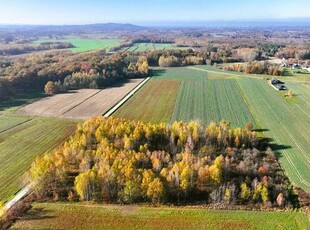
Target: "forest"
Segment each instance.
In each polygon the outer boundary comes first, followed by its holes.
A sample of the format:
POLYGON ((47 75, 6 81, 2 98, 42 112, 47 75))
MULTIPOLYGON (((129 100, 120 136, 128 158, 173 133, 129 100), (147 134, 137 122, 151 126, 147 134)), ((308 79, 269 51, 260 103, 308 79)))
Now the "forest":
POLYGON ((0 55, 15 55, 33 52, 41 51, 46 50, 50 50, 63 49, 72 48, 74 47, 71 43, 67 42, 43 42, 36 46, 32 45, 22 44, 13 44, 2 46, 0 46, 0 55))
POLYGON ((2 61, 0 67, 0 98, 11 96, 30 90, 43 90, 46 84, 50 81, 69 89, 76 88, 98 88, 105 87, 119 80, 124 79, 144 77, 148 75, 148 64, 145 57, 134 54, 116 54, 112 56, 107 56, 105 50, 94 51, 96 52, 84 53, 73 53, 66 51, 55 51, 44 53, 30 54, 26 57, 13 60, 2 61))
POLYGON ((148 72, 149 66, 179 66, 199 64, 204 64, 207 57, 202 53, 190 49, 185 51, 177 50, 165 51, 163 50, 140 53, 126 52, 109 55, 103 50, 85 53, 72 53, 68 51, 52 51, 44 53, 34 53, 27 56, 12 60, 5 59, 0 62, 0 98, 11 96, 30 90, 44 90, 48 93, 57 93, 65 91, 69 89, 92 88, 102 88, 110 85, 121 79, 140 78, 148 76, 148 72))
POLYGON ((171 125, 135 122, 113 117, 107 118, 100 117, 88 120, 78 125, 77 130, 73 136, 59 148, 36 158, 25 178, 25 182, 33 185, 37 199, 64 200, 73 201, 77 200, 113 203, 139 203, 144 202, 156 204, 186 204, 195 202, 207 204, 260 204, 277 207, 292 206, 292 195, 289 183, 279 166, 274 153, 270 148, 263 152, 266 147, 256 135, 251 123, 247 123, 246 128, 230 128, 230 123, 224 120, 219 123, 203 124, 199 121, 183 122, 176 122, 171 125))

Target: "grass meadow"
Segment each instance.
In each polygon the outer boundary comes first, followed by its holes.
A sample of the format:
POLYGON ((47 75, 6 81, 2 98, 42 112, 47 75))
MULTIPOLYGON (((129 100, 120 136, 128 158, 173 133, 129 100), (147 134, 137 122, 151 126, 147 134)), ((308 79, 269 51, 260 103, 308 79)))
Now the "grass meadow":
POLYGON ((255 122, 240 92, 237 84, 235 78, 223 78, 212 73, 210 78, 208 73, 203 72, 186 68, 165 68, 167 69, 154 71, 154 75, 150 82, 142 89, 121 108, 113 115, 120 116, 129 119, 134 119, 153 122, 166 122, 170 123, 180 120, 188 121, 197 119, 207 123, 213 121, 218 122, 223 119, 231 121, 234 127, 243 126, 249 121, 255 124, 255 122))
POLYGON ((73 52, 83 52, 90 51, 98 49, 106 49, 108 52, 110 48, 120 45, 122 41, 121 39, 91 39, 71 38, 67 38, 65 39, 42 39, 37 41, 36 40, 34 44, 39 44, 43 42, 70 42, 75 47, 73 48, 72 48, 67 49, 73 52))
POLYGON ((152 43, 134 43, 132 46, 123 48, 122 51, 140 52, 144 52, 156 50, 171 50, 176 49, 181 50, 185 50, 191 47, 178 47, 174 46, 171 44, 152 43))
POLYGON ((309 229, 309 220, 306 215, 300 212, 270 212, 248 211, 237 211, 209 210, 204 208, 162 207, 114 206, 110 206, 75 203, 68 204, 64 203, 34 203, 32 209, 23 217, 16 222, 12 229, 151 229, 194 229, 212 229, 216 230, 223 229, 227 230, 232 229, 266 229, 270 230, 275 229, 309 229))
POLYGON ((1 187, 0 192, 0 201, 5 202, 17 192, 21 187, 21 177, 29 168, 36 156, 45 152, 58 146, 75 131, 76 121, 51 118, 36 117, 20 115, 15 114, 15 112, 22 104, 29 103, 42 95, 41 93, 35 92, 7 101, 0 103, 0 183, 1 187))

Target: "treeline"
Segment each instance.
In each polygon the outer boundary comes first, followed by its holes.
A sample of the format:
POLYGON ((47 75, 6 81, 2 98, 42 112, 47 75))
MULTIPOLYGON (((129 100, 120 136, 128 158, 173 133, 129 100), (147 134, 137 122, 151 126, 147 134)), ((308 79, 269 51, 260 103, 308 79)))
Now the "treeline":
POLYGON ((119 80, 130 78, 143 77, 148 74, 148 63, 145 57, 134 54, 118 54, 107 56, 104 50, 94 52, 86 53, 73 53, 65 51, 56 51, 39 54, 31 54, 26 57, 12 60, 5 63, 0 66, 0 98, 8 96, 13 96, 18 93, 36 89, 42 90, 48 81, 59 82, 67 88, 98 88, 107 86, 119 80))
POLYGON ((83 66, 83 70, 79 72, 75 72, 68 76, 64 78, 63 83, 59 80, 55 82, 50 81, 46 84, 44 88, 46 93, 51 94, 61 93, 71 89, 78 89, 87 88, 94 89, 106 87, 114 83, 119 80, 123 79, 138 78, 147 76, 149 67, 145 56, 139 56, 137 60, 132 61, 128 64, 120 59, 116 61, 124 63, 114 63, 114 66, 110 63, 105 63, 107 66, 103 69, 94 69, 90 66, 83 66), (105 69, 108 66, 110 70, 105 69))
POLYGON ((282 76, 284 72, 283 68, 279 67, 278 65, 270 64, 270 63, 266 61, 264 62, 249 62, 245 64, 233 64, 228 66, 224 66, 223 69, 227 71, 243 72, 249 74, 263 74, 277 76, 282 76))
POLYGON ((299 47, 289 46, 282 49, 278 52, 276 53, 276 57, 280 58, 291 59, 295 59, 295 58, 299 60, 309 60, 310 58, 310 47, 307 48, 303 47, 299 47))
POLYGON ((159 50, 147 52, 146 55, 148 57, 148 61, 151 66, 173 67, 178 66, 195 65, 206 64, 213 65, 213 64, 237 62, 260 60, 262 59, 261 52, 254 49, 249 48, 233 49, 227 48, 223 49, 219 49, 215 47, 205 50, 195 51, 191 49, 183 50, 159 50))
POLYGON ((38 51, 48 50, 59 49, 63 49, 72 48, 74 47, 71 43, 67 42, 44 42, 39 45, 35 46, 36 45, 28 45, 18 44, 10 45, 0 46, 0 55, 16 55, 21 54, 38 51))
POLYGON ((278 164, 274 153, 269 149, 264 153, 255 148, 259 142, 254 132, 250 130, 251 124, 246 129, 238 128, 232 129, 227 121, 205 125, 197 121, 187 123, 181 122, 176 122, 171 125, 136 122, 115 118, 100 118, 91 119, 78 125, 76 133, 64 145, 53 151, 37 157, 30 169, 26 180, 33 185, 35 193, 38 199, 70 200, 92 200, 100 202, 123 203, 147 202, 160 203, 172 203, 176 204, 194 202, 232 204, 263 204, 271 206, 284 206, 289 204, 290 194, 287 188, 288 182, 278 164))
POLYGON ((148 62, 150 66, 172 67, 174 67, 190 65, 194 65, 205 64, 206 62, 206 58, 207 58, 206 54, 202 52, 194 51, 192 49, 189 49, 185 50, 158 50, 147 52, 146 55, 148 62))
MULTIPOLYGON (((201 64, 206 64, 212 65, 215 63, 225 63, 242 62, 246 62, 258 60, 263 60, 267 58, 263 56, 264 52, 262 50, 254 48, 234 48, 229 46, 225 47, 219 47, 212 45, 207 46, 209 47, 200 47, 200 49, 195 51, 190 48, 186 50, 181 50, 177 49, 177 47, 187 46, 180 44, 176 44, 176 49, 174 50, 157 50, 146 52, 142 52, 148 57, 148 61, 151 66, 155 66, 170 67, 190 65, 201 64)), ((144 42, 155 42, 149 39, 141 40, 137 39, 133 41, 128 41, 116 47, 112 48, 112 51, 117 51, 123 48, 128 47, 135 43, 144 42)), ((190 47, 199 47, 194 45, 193 45, 190 47)))

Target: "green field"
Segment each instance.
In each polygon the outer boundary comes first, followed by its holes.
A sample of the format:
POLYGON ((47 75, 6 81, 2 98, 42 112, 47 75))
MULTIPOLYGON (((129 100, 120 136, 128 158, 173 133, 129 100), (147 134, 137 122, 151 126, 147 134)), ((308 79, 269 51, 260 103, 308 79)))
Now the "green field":
POLYGON ((249 121, 255 123, 249 110, 246 105, 235 80, 220 79, 222 80, 188 81, 183 81, 180 89, 172 118, 172 120, 180 120, 189 121, 193 119, 199 119, 207 122, 225 120, 232 122, 232 125, 242 127, 249 121))
POLYGON ((28 122, 31 118, 26 117, 14 116, 15 115, 10 116, 0 115, 0 133, 2 133, 12 128, 13 127, 20 125, 22 123, 28 122))
POLYGON ((268 137, 273 139, 274 144, 273 149, 277 150, 279 154, 281 164, 284 168, 287 174, 293 183, 303 188, 305 191, 310 192, 310 178, 309 174, 310 170, 310 107, 309 103, 310 93, 306 87, 299 83, 291 83, 287 84, 287 87, 292 89, 296 94, 296 103, 288 103, 281 94, 269 86, 266 81, 247 79, 239 80, 239 84, 245 96, 251 110, 263 128, 269 129, 265 132, 268 137))
MULTIPOLYGON (((262 76, 251 75, 223 72, 214 68, 206 66, 196 66, 195 70, 210 74, 210 73, 219 75, 223 74, 225 78, 230 77, 235 78, 238 84, 241 93, 257 125, 264 130, 264 135, 272 139, 272 147, 278 154, 281 164, 284 168, 286 173, 294 184, 304 189, 305 191, 310 192, 310 176, 309 178, 310 167, 310 91, 308 87, 303 84, 299 75, 287 77, 281 77, 280 79, 286 82, 286 86, 291 89, 294 95, 293 100, 288 100, 284 98, 283 93, 274 90, 262 76)), ((309 74, 301 78, 309 78, 309 74)))
POLYGON ((180 81, 176 80, 169 80, 165 81, 155 80, 150 80, 139 92, 131 97, 129 103, 125 103, 113 116, 124 117, 131 120, 137 120, 142 121, 159 123, 160 122, 169 122, 171 118, 177 95, 179 89, 180 81), (143 97, 140 96, 143 95, 143 97))
POLYGON ((173 122, 179 120, 189 121, 194 119, 198 119, 204 122, 209 122, 214 121, 218 122, 223 119, 231 121, 233 126, 244 126, 247 121, 255 122, 240 92, 237 84, 235 78, 225 78, 212 74, 209 80, 209 74, 199 71, 186 68, 167 68, 163 70, 157 70, 156 74, 148 84, 113 115, 130 119, 134 119, 153 122, 173 122), (177 98, 164 96, 171 93, 171 81, 180 82, 172 89, 177 98), (157 111, 165 111, 164 115, 157 111))
POLYGON ((35 158, 36 155, 41 154, 60 145, 66 138, 72 134, 75 129, 76 123, 75 121, 52 118, 34 117, 16 115, 12 112, 22 104, 30 101, 39 94, 25 95, 24 100, 18 99, 5 102, 0 104, 0 183, 1 187, 0 192, 0 201, 6 201, 21 188, 21 177, 28 169, 35 158))
POLYGON ((0 200, 4 201, 6 200, 20 189, 20 178, 30 166, 36 155, 41 154, 60 145, 75 129, 75 123, 71 121, 52 118, 27 118, 26 122, 24 117, 13 117, 13 119, 8 116, 1 116, 0 125, 1 128, 5 122, 6 131, 0 133, 0 169, 1 167, 0 180, 1 187, 0 194, 0 200), (11 130, 6 123, 9 119, 11 122, 11 130))
POLYGON ((119 39, 90 39, 72 38, 69 38, 65 39, 42 39, 34 42, 34 44, 39 44, 43 42, 69 42, 71 43, 76 47, 68 49, 74 52, 81 52, 90 51, 98 49, 106 49, 108 52, 110 48, 117 46, 123 41, 119 39))
POLYGON ((282 80, 286 81, 287 87, 292 90, 294 96, 293 100, 284 98, 283 93, 274 90, 262 76, 250 75, 225 72, 206 66, 197 66, 186 68, 168 68, 161 70, 153 71, 153 78, 146 86, 146 90, 141 90, 113 115, 133 119, 142 119, 143 121, 162 122, 170 121, 199 119, 205 122, 216 121, 223 119, 231 121, 234 127, 239 126, 243 127, 247 121, 251 121, 262 133, 258 134, 270 138, 272 148, 277 152, 281 163, 292 182, 310 193, 310 99, 310 89, 301 82, 299 77, 283 77, 282 80), (180 82, 178 89, 174 87, 173 92, 178 91, 176 99, 165 97, 164 94, 172 94, 166 89, 172 80, 180 82), (164 116, 156 111, 166 111, 164 116), (156 93, 153 93, 153 87, 156 87, 156 93))
POLYGON ((178 47, 174 46, 171 44, 152 43, 136 43, 129 47, 123 48, 122 51, 140 52, 143 52, 157 50, 170 50, 174 49, 185 50, 191 47, 178 47))
MULTIPOLYGON (((211 73, 216 73, 221 74, 226 77, 236 77, 240 79, 242 77, 252 78, 259 79, 267 78, 271 78, 271 76, 269 75, 255 75, 257 74, 249 75, 244 73, 231 71, 227 72, 228 71, 223 71, 219 69, 212 66, 202 65, 197 65, 199 66, 190 67, 188 68, 196 69, 200 69, 206 71, 210 74, 211 73)), ((300 74, 302 73, 296 73, 296 71, 290 69, 289 74, 284 74, 284 76, 278 76, 278 78, 286 82, 291 82, 308 83, 309 85, 310 79, 310 73, 304 72, 306 73, 300 74)), ((229 64, 222 64, 223 66, 227 65, 231 65, 229 64)))
POLYGON ((209 210, 202 208, 177 208, 161 207, 157 208, 133 206, 106 206, 78 203, 73 203, 69 204, 63 203, 34 203, 32 209, 15 223, 12 229, 159 229, 177 229, 248 229, 301 229, 308 230, 310 225, 309 220, 304 213, 296 212, 269 212, 247 211, 233 211, 209 210))

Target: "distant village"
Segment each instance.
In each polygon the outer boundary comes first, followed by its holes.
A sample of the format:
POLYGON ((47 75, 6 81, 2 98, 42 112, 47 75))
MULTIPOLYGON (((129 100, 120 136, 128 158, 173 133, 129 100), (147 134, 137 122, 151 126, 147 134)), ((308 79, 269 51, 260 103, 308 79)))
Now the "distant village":
POLYGON ((284 67, 294 69, 303 69, 308 71, 309 73, 310 71, 310 66, 308 65, 302 65, 299 63, 288 63, 288 60, 284 58, 283 57, 281 66, 284 67))

